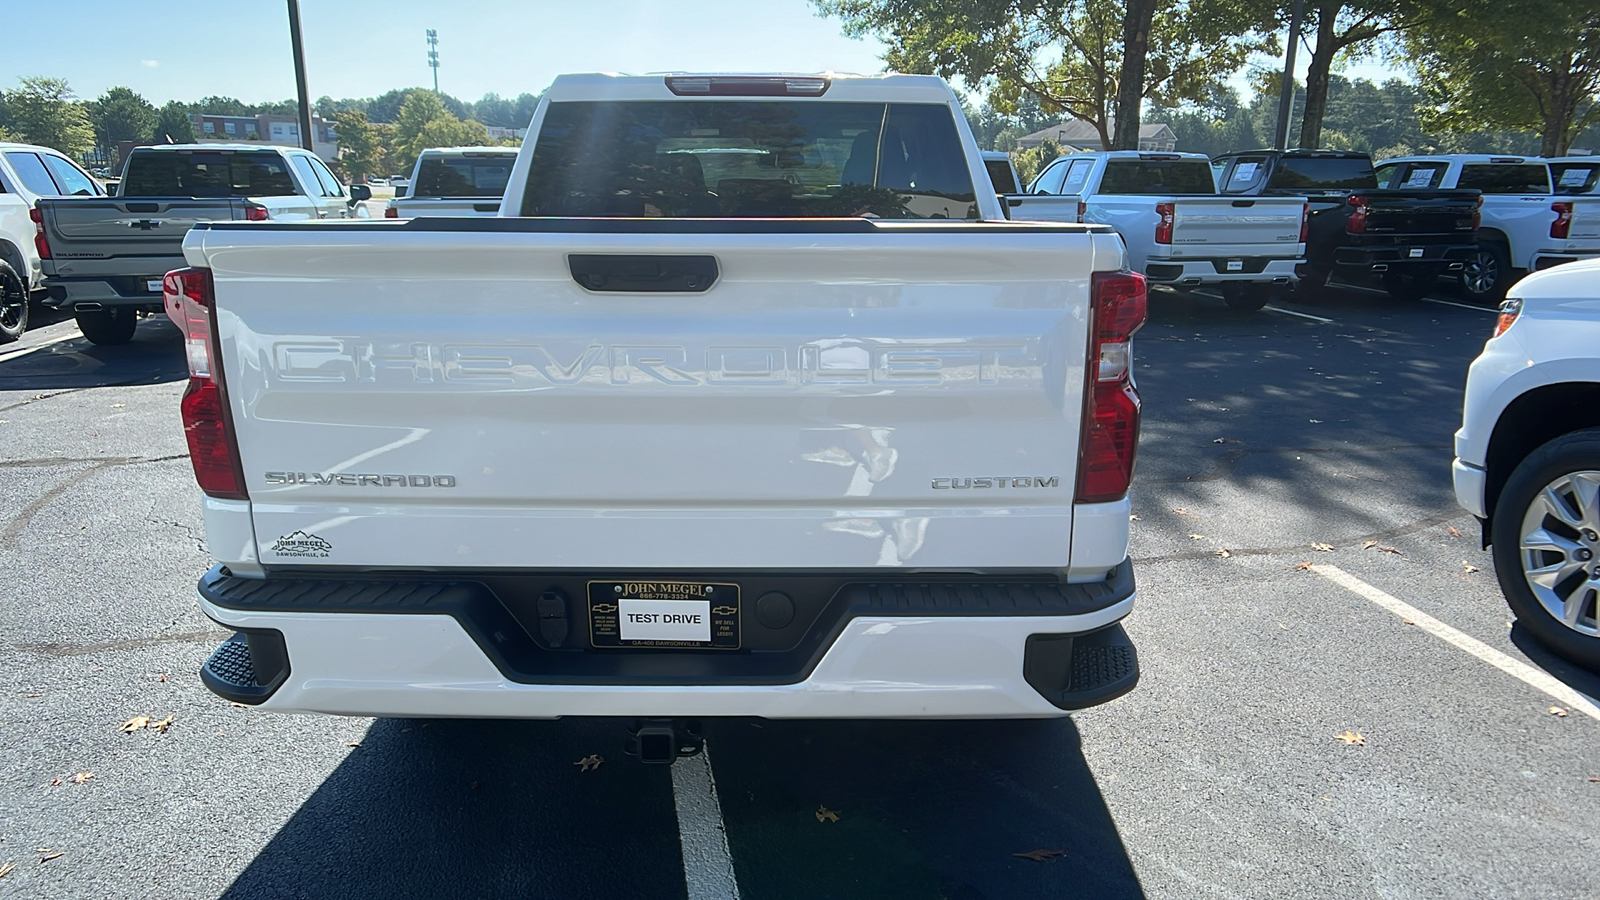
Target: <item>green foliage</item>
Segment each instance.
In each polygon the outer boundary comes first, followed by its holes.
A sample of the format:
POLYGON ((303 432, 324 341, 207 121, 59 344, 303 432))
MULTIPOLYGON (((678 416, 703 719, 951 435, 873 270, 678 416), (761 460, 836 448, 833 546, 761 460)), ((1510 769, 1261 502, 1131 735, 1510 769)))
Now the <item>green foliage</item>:
POLYGON ((109 89, 100 97, 88 105, 89 118, 94 129, 97 146, 107 151, 113 151, 122 140, 146 144, 155 132, 157 121, 157 110, 140 95, 126 87, 118 86, 109 89))
POLYGON ((387 163, 396 171, 410 170, 423 150, 438 147, 485 145, 491 143, 486 128, 476 120, 468 119, 464 121, 451 113, 443 99, 432 91, 413 88, 401 105, 387 151, 387 163))
POLYGON ((160 108, 156 115, 155 123, 152 129, 152 138, 155 142, 164 143, 169 140, 173 143, 194 143, 196 137, 187 106, 177 101, 169 101, 160 108))
POLYGON ((333 122, 338 138, 340 159, 349 175, 359 177, 382 171, 384 152, 379 132, 368 121, 364 113, 358 110, 348 110, 334 113, 333 122))
POLYGON ((208 96, 191 105, 191 112, 225 116, 244 116, 254 114, 254 109, 234 98, 221 96, 208 96))
POLYGON ((25 77, 20 80, 22 87, 5 93, 4 101, 10 121, 8 128, 26 142, 51 147, 73 157, 80 157, 95 146, 95 133, 83 104, 78 103, 66 80, 40 77, 25 77))
POLYGON ((1011 153, 1021 187, 1026 187, 1042 170, 1044 166, 1061 155, 1060 145, 1049 139, 1044 139, 1038 147, 1011 153))

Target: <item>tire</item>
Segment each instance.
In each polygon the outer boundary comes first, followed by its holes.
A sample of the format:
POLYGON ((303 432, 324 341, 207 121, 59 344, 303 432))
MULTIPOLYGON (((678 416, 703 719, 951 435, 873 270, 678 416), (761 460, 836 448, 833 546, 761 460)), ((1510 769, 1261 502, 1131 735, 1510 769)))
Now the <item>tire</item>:
POLYGON ((26 286, 19 275, 8 263, 0 259, 0 344, 10 343, 19 339, 27 328, 30 310, 30 297, 26 286))
POLYGON ((1600 625, 1597 621, 1597 604, 1600 600, 1600 429, 1587 429, 1558 437, 1535 450, 1514 469, 1498 499, 1492 521, 1493 555, 1498 580, 1511 609, 1527 631, 1557 654, 1587 668, 1600 672, 1600 625))
POLYGON ((1224 283, 1220 288, 1224 301, 1229 308, 1236 311, 1247 312, 1259 311, 1270 302, 1274 294, 1273 285, 1265 284, 1224 283))
POLYGON ((1386 272, 1383 277, 1383 285, 1387 293, 1394 299, 1404 301, 1415 301, 1426 297, 1437 283, 1437 275, 1431 271, 1426 274, 1413 274, 1386 272))
POLYGON ((1489 305, 1497 304, 1504 299, 1512 280, 1512 272, 1507 249, 1499 243, 1490 242, 1478 245, 1473 254, 1468 257, 1458 278, 1458 286, 1466 299, 1489 305))
POLYGON ((80 330, 91 343, 101 346, 107 346, 124 344, 131 340, 137 326, 137 315, 135 310, 129 307, 114 307, 110 309, 90 312, 75 312, 75 319, 80 330))
POLYGON ((1301 276, 1294 289, 1296 294, 1307 299, 1319 299, 1326 294, 1331 273, 1325 270, 1308 266, 1301 271, 1301 276))

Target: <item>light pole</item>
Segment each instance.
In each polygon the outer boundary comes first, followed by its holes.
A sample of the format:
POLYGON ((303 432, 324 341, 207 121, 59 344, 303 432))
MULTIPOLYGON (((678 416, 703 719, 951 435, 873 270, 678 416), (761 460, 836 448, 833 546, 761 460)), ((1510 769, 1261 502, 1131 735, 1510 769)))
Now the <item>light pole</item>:
POLYGON ((303 49, 298 0, 288 0, 288 10, 293 57, 297 84, 300 142, 301 146, 308 151, 314 151, 314 136, 311 123, 311 112, 303 49))
POLYGON ((1282 81, 1275 145, 1280 151, 1287 148, 1294 90, 1294 74, 1296 51, 1299 40, 1304 8, 1304 0, 1293 0, 1285 64, 1282 81))
POLYGON ((439 54, 437 50, 438 42, 436 30, 430 28, 426 31, 428 47, 428 65, 433 71, 434 93, 439 93, 438 80, 439 54))

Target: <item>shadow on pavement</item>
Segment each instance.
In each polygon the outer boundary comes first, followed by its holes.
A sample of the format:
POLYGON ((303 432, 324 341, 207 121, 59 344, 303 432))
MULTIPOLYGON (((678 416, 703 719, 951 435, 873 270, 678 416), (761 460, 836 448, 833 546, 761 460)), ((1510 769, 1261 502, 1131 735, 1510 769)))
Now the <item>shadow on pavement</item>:
POLYGON ((621 754, 623 725, 611 720, 564 720, 557 722, 447 720, 377 720, 351 754, 305 802, 221 897, 229 900, 447 898, 684 897, 685 883, 668 769, 639 765, 621 754), (596 752, 606 759, 598 769, 583 773, 575 762, 596 752))
MULTIPOLYGON (((66 390, 111 386, 153 384, 185 379, 188 375, 181 333, 163 316, 142 319, 130 343, 114 346, 97 346, 79 336, 0 361, 0 391, 66 390)), ((23 343, 0 346, 0 353, 26 349, 29 338, 25 335, 23 343)))
POLYGON ((962 900, 1034 897, 1137 898, 1145 896, 1081 749, 1078 731, 1070 719, 1034 721, 950 722, 719 720, 708 733, 709 752, 743 899, 791 898, 942 898, 962 900), (1045 850, 1043 862, 1014 855, 1045 850), (838 821, 817 818, 824 810, 837 812, 838 821))
POLYGON ((1600 673, 1588 671, 1556 655, 1535 638, 1520 622, 1515 622, 1510 632, 1510 641, 1526 655, 1530 661, 1570 687, 1592 699, 1600 700, 1600 673))

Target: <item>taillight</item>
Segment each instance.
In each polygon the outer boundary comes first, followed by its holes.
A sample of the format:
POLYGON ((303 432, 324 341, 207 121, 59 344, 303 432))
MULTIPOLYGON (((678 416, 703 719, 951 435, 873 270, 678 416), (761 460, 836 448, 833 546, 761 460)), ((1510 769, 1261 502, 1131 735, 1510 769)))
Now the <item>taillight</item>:
POLYGON ((1086 221, 1087 203, 1080 199, 1077 204, 1077 214, 1076 221, 1079 223, 1083 223, 1086 221))
POLYGON ((253 204, 247 204, 245 208, 245 221, 267 221, 269 218, 269 210, 264 206, 253 204))
POLYGON ((163 298, 166 311, 183 332, 190 376, 189 383, 181 402, 182 418, 196 480, 206 495, 222 499, 248 499, 234 433, 221 378, 214 316, 212 272, 208 269, 188 268, 168 272, 163 281, 163 298))
POLYGON ((1092 503, 1116 501, 1126 496, 1134 466, 1140 422, 1140 398, 1131 374, 1131 337, 1144 323, 1147 315, 1147 288, 1144 276, 1125 272, 1095 273, 1091 285, 1092 316, 1088 382, 1076 499, 1080 502, 1092 503))
POLYGON ((1368 199, 1361 195, 1351 195, 1347 202, 1351 208, 1351 212, 1347 221, 1347 232, 1351 234, 1362 234, 1366 231, 1368 211, 1368 199))
POLYGON ((1155 205, 1158 218, 1155 230, 1155 243, 1162 244, 1171 244, 1175 215, 1175 204, 1171 202, 1162 202, 1155 205))
MULTIPOLYGON (((43 214, 41 210, 34 208, 29 211, 30 220, 35 224, 34 241, 38 257, 45 260, 52 259, 50 248, 47 239, 43 222, 43 214)), ((26 277, 26 272, 18 274, 26 277)))
POLYGON ((397 208, 391 206, 385 208, 385 218, 399 218, 397 208))
POLYGON ((1310 210, 1309 203, 1304 203, 1302 209, 1302 217, 1299 238, 1299 243, 1306 243, 1308 239, 1310 210))
POLYGON ((1499 308, 1499 315, 1493 337, 1497 337, 1503 334, 1514 324, 1521 312, 1523 303, 1522 299, 1510 298, 1502 302, 1499 308))
POLYGON ((1550 207, 1557 215, 1550 227, 1550 237, 1558 239, 1568 239, 1573 216, 1574 205, 1571 201, 1554 202, 1550 207))

